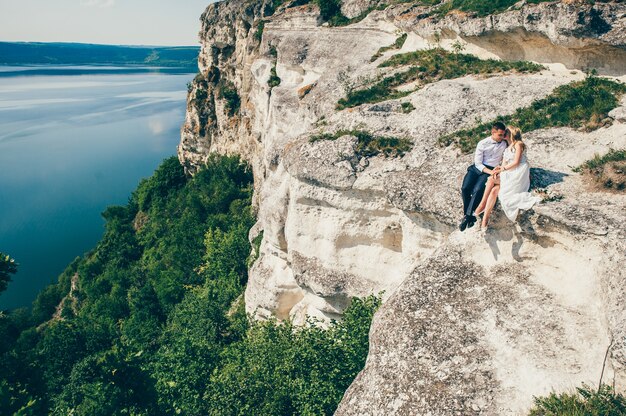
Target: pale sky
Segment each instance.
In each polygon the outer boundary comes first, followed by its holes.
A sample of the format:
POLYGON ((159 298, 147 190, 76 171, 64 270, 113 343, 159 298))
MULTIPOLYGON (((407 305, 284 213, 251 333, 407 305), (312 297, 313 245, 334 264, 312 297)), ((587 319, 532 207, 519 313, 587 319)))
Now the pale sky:
POLYGON ((0 0, 0 41, 74 42, 89 43, 133 45, 198 45, 199 18, 204 10, 213 0, 31 0, 0 0))

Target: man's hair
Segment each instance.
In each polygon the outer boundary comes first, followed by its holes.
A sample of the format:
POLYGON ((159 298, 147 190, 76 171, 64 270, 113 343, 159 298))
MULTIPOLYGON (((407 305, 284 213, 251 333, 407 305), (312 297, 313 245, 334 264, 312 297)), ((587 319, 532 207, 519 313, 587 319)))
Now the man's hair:
POLYGON ((506 130, 506 127, 504 123, 499 121, 494 123, 493 122, 492 128, 498 130, 506 130))

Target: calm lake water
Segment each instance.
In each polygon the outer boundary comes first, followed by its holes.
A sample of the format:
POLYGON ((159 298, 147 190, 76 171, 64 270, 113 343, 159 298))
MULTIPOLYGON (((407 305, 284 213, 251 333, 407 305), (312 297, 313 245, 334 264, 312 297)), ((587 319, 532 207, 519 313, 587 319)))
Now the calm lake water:
POLYGON ((102 236, 104 221, 99 214, 109 205, 126 203, 131 192, 142 178, 150 176, 163 159, 175 154, 185 113, 186 83, 194 78, 194 73, 159 72, 109 67, 6 67, 0 67, 0 251, 10 254, 19 264, 19 270, 0 299, 0 310, 30 305, 40 290, 50 282, 54 282, 67 264, 93 247, 102 236))

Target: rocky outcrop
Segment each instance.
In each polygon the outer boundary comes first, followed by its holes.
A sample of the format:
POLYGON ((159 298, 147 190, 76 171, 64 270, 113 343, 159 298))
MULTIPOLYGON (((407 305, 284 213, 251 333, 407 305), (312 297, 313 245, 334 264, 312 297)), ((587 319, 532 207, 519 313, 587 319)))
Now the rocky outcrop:
MULTIPOLYGON (((186 169, 192 172, 205 161, 208 152, 239 153, 255 164, 259 177, 264 177, 268 167, 259 160, 271 158, 287 141, 311 130, 313 123, 333 112, 335 102, 344 92, 336 76, 341 72, 349 73, 352 84, 376 75, 376 63, 368 64, 369 58, 382 46, 391 44, 399 32, 409 33, 404 51, 437 45, 449 47, 458 41, 468 52, 479 56, 507 59, 527 59, 545 63, 559 63, 571 69, 595 69, 604 74, 619 75, 626 72, 624 7, 622 3, 575 4, 560 2, 526 5, 494 16, 480 17, 454 13, 443 18, 424 17, 429 8, 407 4, 390 5, 386 10, 373 10, 364 21, 346 27, 332 28, 322 26, 317 7, 310 4, 280 9, 274 14, 272 2, 254 2, 240 0, 216 2, 210 5, 202 16, 200 36, 202 47, 199 59, 200 72, 190 87, 187 116, 182 129, 178 155, 186 169), (222 92, 225 88, 233 88, 240 103, 236 112, 231 113, 222 92), (282 83, 278 89, 266 86, 274 60, 282 83), (277 58, 270 57, 271 47, 277 48, 277 58), (307 91, 306 100, 297 91, 307 91), (294 113, 283 114, 288 107, 294 113)), ((343 3, 343 12, 352 17, 384 2, 355 1, 343 3)))
POLYGON ((624 296, 624 292, 601 277, 624 283, 622 244, 613 245, 607 250, 603 239, 560 232, 558 226, 550 227, 543 221, 551 221, 539 214, 524 219, 521 229, 503 227, 485 235, 456 233, 405 280, 376 316, 370 334, 371 346, 366 366, 347 392, 336 414, 341 415, 487 414, 492 415, 523 415, 531 405, 533 396, 542 396, 554 391, 568 391, 582 383, 596 385, 600 380, 624 388, 623 348, 624 306, 615 302, 624 296), (603 372, 607 350, 613 352, 603 372))
MULTIPOLYGON (((598 383, 607 348, 609 352, 603 379, 626 389, 626 277, 623 272, 626 211, 626 196, 593 191, 573 168, 598 153, 626 146, 626 100, 610 113, 612 122, 592 133, 556 127, 526 133, 534 188, 544 190, 547 198, 515 224, 496 214, 492 230, 483 235, 455 230, 462 204, 457 189, 471 158, 453 147, 441 147, 436 140, 443 135, 516 110, 550 94, 556 87, 585 78, 582 70, 596 67, 601 74, 626 78, 624 3, 612 2, 591 5, 569 2, 522 4, 498 15, 482 18, 456 12, 444 18, 424 17, 429 8, 400 3, 371 13, 360 22, 343 27, 330 27, 321 21, 317 7, 309 4, 272 10, 269 5, 230 1, 211 4, 203 16, 200 74, 191 85, 186 120, 182 130, 179 159, 192 174, 212 152, 240 154, 254 166, 257 222, 249 238, 263 231, 259 257, 251 267, 245 298, 247 311, 259 318, 271 316, 302 322, 310 315, 324 319, 339 318, 351 297, 383 292, 383 304, 373 323, 368 363, 346 394, 337 414, 519 414, 529 407, 533 395, 571 388, 584 381, 598 383), (338 111, 335 104, 349 89, 368 84, 392 70, 377 65, 391 55, 436 45, 450 49, 456 44, 483 58, 530 59, 546 64, 546 70, 528 75, 469 76, 432 83, 402 98, 338 111), (363 155, 351 130, 364 130, 376 135, 410 138, 412 149, 402 156, 363 155), (372 62, 372 56, 403 33, 408 35, 401 49, 389 49, 372 62), (310 140, 315 134, 346 130, 337 140, 310 140)), ((344 15, 355 16, 379 3, 357 0, 343 2, 344 15)))
POLYGON ((250 130, 250 118, 240 116, 246 114, 246 108, 249 104, 249 96, 253 81, 248 67, 257 58, 259 41, 255 36, 259 23, 266 14, 271 12, 271 1, 253 2, 218 2, 211 4, 201 16, 201 29, 199 34, 201 41, 201 49, 198 60, 200 71, 189 87, 185 122, 181 130, 181 141, 178 147, 179 158, 187 171, 193 173, 204 163, 211 152, 217 152, 225 154, 240 154, 252 161, 258 152, 258 144, 250 130), (224 94, 224 90, 231 90, 232 105, 224 94), (229 106, 238 108, 233 111, 229 106))
POLYGON ((430 40, 437 36, 444 45, 459 41, 467 46, 475 54, 484 54, 507 60, 529 60, 545 63, 560 63, 569 68, 585 70, 595 69, 604 74, 620 76, 626 72, 626 27, 624 16, 624 6, 618 2, 592 5, 582 5, 578 2, 556 2, 533 5, 526 5, 521 2, 509 11, 495 15, 478 18, 462 13, 452 13, 441 19, 433 18, 423 19, 424 7, 410 6, 395 16, 394 23, 405 30, 415 32, 430 40))

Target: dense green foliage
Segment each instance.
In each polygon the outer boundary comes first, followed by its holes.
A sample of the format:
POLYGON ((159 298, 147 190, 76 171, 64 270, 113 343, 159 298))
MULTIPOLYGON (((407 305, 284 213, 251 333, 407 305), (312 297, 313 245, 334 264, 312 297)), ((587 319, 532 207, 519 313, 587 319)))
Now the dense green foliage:
POLYGON ((389 157, 402 156, 412 149, 413 145, 411 140, 407 138, 402 138, 390 136, 375 136, 366 131, 360 130, 340 130, 334 133, 323 133, 311 136, 309 140, 312 143, 321 140, 335 140, 343 136, 348 135, 356 136, 357 140, 357 147, 356 151, 357 155, 362 156, 369 157, 377 155, 381 153, 389 157))
POLYGON ((17 273, 17 264, 10 256, 0 252, 0 293, 6 290, 8 284, 11 280, 11 275, 17 273))
POLYGON ((330 21, 334 20, 336 21, 341 20, 345 17, 341 13, 341 4, 340 0, 314 0, 314 3, 318 5, 320 9, 320 15, 324 21, 330 21))
POLYGON ((603 155, 596 154, 592 159, 587 161, 580 166, 574 169, 574 171, 586 174, 591 175, 594 180, 606 188, 613 188, 622 191, 626 189, 626 148, 619 150, 611 150, 607 153, 603 155))
POLYGON ((106 224, 104 236, 93 251, 72 263, 60 277, 58 284, 49 286, 38 297, 29 316, 12 313, 3 321, 1 336, 9 341, 1 353, 2 376, 8 386, 19 386, 20 397, 13 391, 1 391, 2 400, 15 403, 8 409, 16 412, 26 399, 34 399, 33 412, 40 414, 67 414, 71 408, 78 414, 113 414, 124 410, 137 414, 148 413, 161 403, 144 399, 157 392, 159 374, 152 370, 153 360, 167 344, 168 329, 173 325, 171 316, 180 309, 195 287, 209 287, 208 271, 198 272, 198 265, 217 263, 206 252, 205 239, 222 238, 230 258, 240 262, 218 278, 224 289, 218 302, 210 302, 224 315, 232 300, 242 292, 246 277, 246 259, 248 255, 247 231, 254 221, 250 211, 251 175, 233 158, 215 159, 192 179, 187 178, 175 157, 164 162, 150 179, 142 181, 126 205, 109 207, 103 214, 106 224), (71 293, 77 305, 62 315, 64 319, 50 319, 60 301, 69 292, 71 277, 78 276, 78 288, 71 293))
MULTIPOLYGON (((519 0, 453 0, 449 1, 439 0, 393 0, 385 3, 370 7, 354 18, 348 18, 341 13, 341 0, 296 0, 289 5, 289 7, 305 4, 311 2, 319 5, 321 17, 324 21, 328 22, 330 26, 343 26, 358 22, 365 18, 368 14, 374 10, 382 10, 386 8, 388 4, 401 3, 411 3, 423 6, 438 6, 433 8, 429 14, 434 15, 443 16, 453 10, 458 10, 480 16, 484 16, 501 12, 514 5, 519 0)), ((286 0, 275 0, 268 5, 265 15, 272 15, 278 7, 286 3, 286 0)), ((535 4, 552 0, 528 0, 527 3, 535 4)))
POLYGON ((368 88, 350 91, 347 97, 339 100, 337 109, 353 107, 366 103, 373 103, 403 97, 428 84, 444 79, 458 78, 470 74, 489 74, 509 72, 527 73, 540 71, 543 67, 533 63, 521 61, 510 62, 490 59, 484 60, 468 54, 452 53, 440 48, 435 48, 396 55, 379 65, 379 67, 391 67, 410 66, 406 70, 384 78, 368 88), (401 91, 396 88, 414 82, 418 83, 414 89, 401 91))
MULTIPOLYGON (((175 157, 165 160, 151 178, 142 181, 125 206, 111 206, 103 213, 106 223, 104 236, 94 249, 68 266, 57 282, 41 292, 31 310, 21 309, 0 315, 0 408, 3 414, 36 415, 133 415, 268 414, 272 409, 299 414, 332 414, 349 382, 363 366, 367 350, 367 332, 379 299, 354 300, 342 322, 331 324, 327 331, 311 326, 296 330, 290 323, 269 322, 250 325, 243 306, 243 297, 251 251, 248 234, 254 220, 251 210, 252 174, 236 157, 214 157, 192 178, 187 177, 175 157)), ((258 256, 260 237, 256 238, 253 256, 258 256)))
POLYGON ((542 128, 567 126, 575 128, 580 128, 590 131, 603 126, 610 122, 607 118, 607 113, 619 105, 619 100, 626 91, 626 84, 593 76, 589 76, 584 80, 557 87, 548 97, 534 101, 529 107, 520 108, 513 115, 500 117, 470 129, 462 130, 439 138, 441 145, 448 145, 455 143, 465 152, 472 152, 479 140, 489 135, 491 127, 495 121, 501 121, 508 125, 515 125, 525 132, 542 128))
POLYGON ((534 406, 530 411, 529 416, 626 416, 626 399, 623 395, 615 393, 611 387, 607 385, 602 385, 596 390, 584 384, 575 394, 563 393, 558 395, 552 392, 548 397, 534 398, 534 406))
POLYGON ((333 322, 326 331, 311 323, 302 328, 295 328, 290 324, 278 325, 272 321, 253 324, 244 340, 230 345, 223 353, 223 360, 218 370, 214 372, 206 395, 209 399, 207 415, 332 415, 345 391, 359 371, 363 368, 368 348, 368 331, 373 314, 379 305, 380 299, 372 296, 363 300, 354 299, 345 312, 342 322, 333 322))

